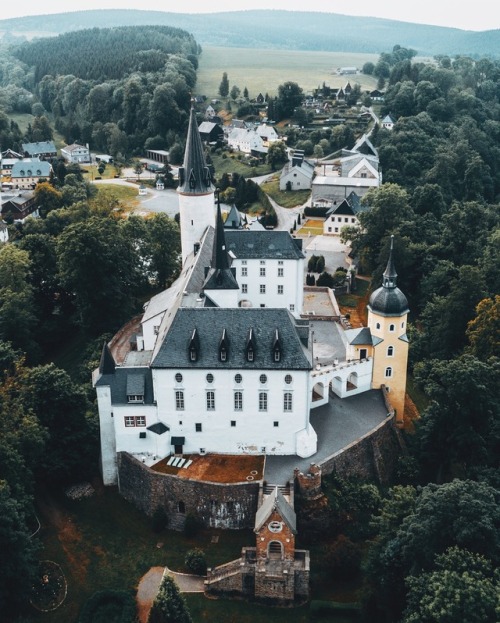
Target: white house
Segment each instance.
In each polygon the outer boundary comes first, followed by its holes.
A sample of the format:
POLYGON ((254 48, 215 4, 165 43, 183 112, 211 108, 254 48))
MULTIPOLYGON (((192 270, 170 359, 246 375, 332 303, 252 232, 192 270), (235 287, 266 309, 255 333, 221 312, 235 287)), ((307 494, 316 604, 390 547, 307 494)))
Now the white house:
POLYGON ((90 163, 90 152, 88 146, 83 146, 76 143, 61 148, 61 156, 69 163, 90 163))
POLYGON ((229 147, 244 153, 250 153, 253 151, 257 151, 262 152, 265 147, 263 139, 259 136, 255 130, 242 128, 233 128, 227 136, 227 142, 229 147))
POLYGON ((300 150, 295 150, 291 160, 286 164, 281 172, 279 186, 281 190, 311 190, 312 182, 314 175, 314 168, 313 164, 306 160, 304 156, 304 152, 300 150))
POLYGON ((395 120, 393 118, 390 114, 387 114, 382 120, 382 128, 386 129, 390 131, 392 130, 395 124, 395 120))
POLYGON ((343 227, 347 226, 352 227, 359 227, 359 221, 358 217, 361 212, 366 211, 369 207, 362 205, 357 194, 353 191, 347 198, 332 205, 325 216, 325 220, 323 224, 323 235, 334 235, 339 236, 343 227))

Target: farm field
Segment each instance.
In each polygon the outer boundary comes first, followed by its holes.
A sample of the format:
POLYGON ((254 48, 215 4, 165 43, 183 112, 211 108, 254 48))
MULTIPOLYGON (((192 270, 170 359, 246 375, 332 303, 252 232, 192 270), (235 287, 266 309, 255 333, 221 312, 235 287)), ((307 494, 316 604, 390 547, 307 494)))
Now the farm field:
POLYGON ((355 66, 361 68, 366 61, 378 62, 378 55, 374 54, 261 49, 216 47, 204 46, 199 61, 198 77, 196 89, 197 94, 211 98, 218 97, 218 90, 223 72, 227 71, 230 87, 236 85, 242 90, 247 87, 251 98, 257 96, 259 92, 276 95, 278 86, 287 81, 297 82, 306 93, 324 82, 333 87, 344 86, 348 80, 360 83, 362 88, 371 89, 376 88, 376 79, 362 74, 347 76, 340 76, 333 73, 338 66, 355 66))

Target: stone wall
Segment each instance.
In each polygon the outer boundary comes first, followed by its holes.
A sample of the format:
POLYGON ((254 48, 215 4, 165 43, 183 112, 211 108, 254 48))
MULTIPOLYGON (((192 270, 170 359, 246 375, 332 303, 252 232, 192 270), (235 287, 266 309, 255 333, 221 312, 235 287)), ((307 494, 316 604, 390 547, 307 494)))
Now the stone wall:
POLYGON ((322 469, 312 462, 306 475, 297 468, 294 471, 295 482, 302 498, 312 500, 320 498, 323 494, 321 486, 321 477, 322 469))
POLYGON ((381 484, 386 484, 392 480, 397 464, 398 457, 406 453, 406 446, 403 438, 394 421, 394 416, 390 416, 372 431, 331 456, 322 461, 320 465, 324 474, 335 472, 344 477, 354 477, 362 479, 375 481, 381 484))
POLYGON ((171 528, 182 528, 185 515, 192 514, 197 516, 205 526, 226 529, 234 529, 253 528, 256 514, 259 489, 259 482, 228 484, 212 483, 179 478, 177 476, 155 472, 127 453, 123 452, 118 454, 118 483, 120 494, 150 517, 159 506, 166 512, 171 528))

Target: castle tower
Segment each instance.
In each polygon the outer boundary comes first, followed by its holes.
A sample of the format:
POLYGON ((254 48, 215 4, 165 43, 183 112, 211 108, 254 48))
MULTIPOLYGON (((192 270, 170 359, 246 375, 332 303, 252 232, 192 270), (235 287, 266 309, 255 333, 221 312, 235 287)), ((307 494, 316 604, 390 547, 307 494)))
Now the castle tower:
POLYGON ((384 384, 388 390, 390 401, 396 412, 396 422, 401 425, 403 421, 406 384, 407 365, 409 345, 407 335, 407 316, 409 311, 407 298, 397 286, 397 275, 394 264, 393 255, 393 237, 392 235, 390 252, 387 265, 383 275, 383 281, 382 286, 373 292, 370 298, 368 306, 368 326, 374 339, 372 388, 379 388, 384 384))
POLYGON ((179 201, 182 259, 183 264, 188 256, 195 251, 195 247, 200 241, 205 231, 208 226, 215 227, 214 190, 210 171, 206 164, 201 138, 199 132, 194 109, 191 109, 189 126, 183 165, 179 170, 179 185, 177 191, 179 195, 179 201))
POLYGON ((238 298, 239 286, 235 277, 234 270, 230 266, 230 258, 226 250, 226 246, 224 230, 220 207, 220 203, 218 200, 217 205, 217 215, 211 265, 207 272, 203 289, 205 295, 209 297, 211 301, 220 307, 238 307, 238 298))

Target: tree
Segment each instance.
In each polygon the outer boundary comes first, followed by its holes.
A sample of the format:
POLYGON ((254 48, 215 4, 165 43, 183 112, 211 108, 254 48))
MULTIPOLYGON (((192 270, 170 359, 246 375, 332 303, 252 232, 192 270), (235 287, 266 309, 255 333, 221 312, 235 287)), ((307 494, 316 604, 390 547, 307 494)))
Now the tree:
POLYGON ((165 574, 163 579, 148 618, 148 623, 193 623, 185 601, 181 595, 173 579, 165 574))
POLYGON ((500 352, 500 295, 495 295, 495 297, 483 299, 479 303, 476 308, 476 317, 468 323, 467 330, 467 335, 470 345, 470 350, 474 356, 483 361, 485 361, 494 356, 498 356, 500 352))
POLYGON ((224 72, 222 76, 222 78, 221 82, 219 86, 219 95, 222 97, 227 97, 229 93, 229 83, 228 76, 226 72, 224 72))
POLYGON ((140 177, 144 170, 143 164, 141 162, 137 162, 134 167, 134 172, 136 173, 138 182, 140 181, 140 177))
POLYGON ((269 146, 266 160, 267 160, 268 165, 269 163, 274 171, 280 164, 287 162, 288 158, 286 147, 283 141, 275 141, 269 146))
POLYGON ((239 97, 241 92, 239 88, 235 85, 233 85, 230 92, 230 96, 233 101, 235 101, 239 97))
POLYGON ((363 64, 362 70, 363 74, 369 75, 373 75, 375 67, 375 64, 372 62, 367 62, 363 64))
POLYGON ((303 100, 303 90, 297 83, 290 81, 278 86, 278 95, 276 104, 280 112, 280 119, 293 116, 295 108, 301 105, 303 100))
POLYGON ((63 204, 63 196, 61 192, 53 187, 49 182, 39 182, 35 188, 35 196, 36 202, 39 207, 40 213, 42 217, 46 217, 50 211, 61 208, 63 204))
POLYGON ((205 575, 207 570, 207 564, 205 554, 202 549, 195 548, 187 552, 185 558, 185 564, 189 571, 195 574, 200 575, 205 575))
POLYGON ((243 97, 246 99, 250 98, 249 97, 249 92, 246 86, 245 85, 243 92, 243 97))
POLYGON ((405 615, 402 623, 448 623, 452 621, 466 621, 470 623, 480 623, 497 620, 500 607, 500 573, 493 569, 491 562, 484 557, 456 547, 452 547, 436 558, 435 569, 407 579, 408 594, 405 615))
POLYGON ((78 315, 78 323, 86 330, 96 335, 116 327, 130 316, 134 307, 135 294, 141 281, 136 253, 131 241, 125 237, 120 223, 108 218, 92 217, 84 222, 68 226, 58 238, 57 250, 59 271, 62 283, 67 290, 73 294, 78 315))

